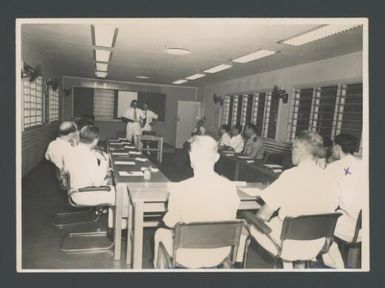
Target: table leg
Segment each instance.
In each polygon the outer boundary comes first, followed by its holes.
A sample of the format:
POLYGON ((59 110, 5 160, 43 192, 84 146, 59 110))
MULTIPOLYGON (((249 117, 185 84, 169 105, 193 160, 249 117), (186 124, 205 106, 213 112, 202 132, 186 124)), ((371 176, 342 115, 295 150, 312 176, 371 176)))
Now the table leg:
POLYGON ((143 247, 143 228, 144 217, 143 206, 143 202, 135 202, 134 205, 134 231, 133 252, 133 268, 136 269, 141 269, 142 267, 143 247))
POLYGON ((132 244, 133 238, 133 207, 131 201, 129 201, 128 213, 127 228, 127 247, 126 256, 126 263, 127 265, 131 265, 132 264, 132 260, 133 252, 132 254, 133 242, 132 244))
POLYGON ((120 260, 121 256, 121 224, 122 220, 123 200, 123 194, 125 191, 126 185, 122 184, 123 183, 118 183, 116 186, 115 204, 114 215, 114 260, 120 260))

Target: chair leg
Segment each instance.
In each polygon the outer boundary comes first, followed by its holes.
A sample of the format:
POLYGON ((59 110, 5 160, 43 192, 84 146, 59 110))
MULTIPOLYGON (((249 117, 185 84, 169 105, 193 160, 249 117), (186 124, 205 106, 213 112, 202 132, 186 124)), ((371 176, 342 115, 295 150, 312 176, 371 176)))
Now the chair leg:
POLYGON ((69 253, 84 252, 99 252, 106 251, 110 250, 113 246, 113 241, 108 237, 108 233, 105 231, 100 232, 96 232, 76 233, 70 233, 65 236, 62 243, 61 247, 61 251, 69 253))
POLYGON ((89 208, 87 209, 78 211, 70 212, 63 212, 57 213, 54 217, 53 223, 56 227, 60 228, 73 227, 73 226, 86 224, 95 223, 99 221, 101 217, 102 212, 94 208, 89 208))

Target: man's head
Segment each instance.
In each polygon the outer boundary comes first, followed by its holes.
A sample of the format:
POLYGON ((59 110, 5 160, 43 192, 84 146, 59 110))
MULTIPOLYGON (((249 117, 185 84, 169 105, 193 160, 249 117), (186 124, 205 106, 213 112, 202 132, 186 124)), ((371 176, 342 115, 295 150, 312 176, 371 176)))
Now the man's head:
POLYGON ((149 107, 148 102, 143 102, 143 110, 147 110, 149 107))
POLYGON ((245 133, 247 137, 251 137, 255 135, 257 135, 257 130, 256 125, 252 124, 248 124, 246 127, 246 129, 245 133))
POLYGON ((130 106, 133 108, 137 108, 137 100, 133 99, 135 100, 132 100, 130 106))
POLYGON ((235 125, 234 127, 233 125, 231 132, 232 130, 232 135, 235 136, 239 135, 239 133, 240 135, 242 131, 242 127, 239 125, 235 125))
POLYGON ((229 125, 224 124, 220 126, 219 130, 219 134, 222 135, 229 132, 230 130, 230 129, 229 125))
POLYGON ((321 135, 314 131, 301 131, 295 140, 293 144, 292 155, 292 161, 294 165, 298 165, 302 161, 310 159, 316 159, 323 155, 323 139, 321 135))
POLYGON ((92 148, 96 147, 97 144, 99 140, 99 128, 95 126, 84 126, 80 131, 80 143, 86 144, 92 148))
POLYGON ((207 135, 201 136, 194 136, 190 144, 190 153, 189 151, 190 157, 191 166, 196 173, 197 170, 204 171, 209 170, 213 170, 215 164, 219 158, 217 143, 212 137, 207 135))
POLYGON ((357 138, 351 135, 347 134, 340 134, 336 136, 334 140, 334 144, 332 150, 332 157, 337 160, 338 160, 349 154, 353 155, 357 147, 358 142, 357 138))
POLYGON ((60 138, 64 139, 68 141, 72 140, 72 139, 75 135, 77 132, 77 126, 74 122, 68 121, 63 121, 59 127, 59 134, 60 138))

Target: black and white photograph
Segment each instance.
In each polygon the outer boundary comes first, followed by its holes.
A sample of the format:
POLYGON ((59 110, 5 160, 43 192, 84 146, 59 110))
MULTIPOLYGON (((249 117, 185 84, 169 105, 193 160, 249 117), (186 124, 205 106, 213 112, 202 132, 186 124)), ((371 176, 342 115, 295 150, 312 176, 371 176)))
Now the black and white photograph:
POLYGON ((17 272, 93 272, 208 272, 370 272, 369 137, 368 18, 20 18, 16 19, 16 221, 17 227, 16 260, 17 272))

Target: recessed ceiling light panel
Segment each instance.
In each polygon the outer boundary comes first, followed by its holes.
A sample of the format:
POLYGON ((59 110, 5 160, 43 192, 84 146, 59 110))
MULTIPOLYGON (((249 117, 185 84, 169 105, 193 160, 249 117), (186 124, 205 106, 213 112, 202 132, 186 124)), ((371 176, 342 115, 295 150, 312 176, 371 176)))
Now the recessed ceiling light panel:
POLYGON ((96 63, 96 70, 99 71, 107 71, 108 69, 108 64, 106 63, 96 63))
POLYGON ((177 80, 171 83, 175 84, 182 84, 187 82, 187 80, 181 79, 179 80, 177 80))
POLYGON ((185 78, 185 79, 190 80, 195 80, 203 77, 207 75, 204 74, 202 73, 199 73, 192 75, 185 78))
POLYGON ((166 52, 173 55, 186 55, 191 53, 192 52, 188 49, 184 48, 166 48, 166 52))
POLYGON ((209 69, 203 71, 206 73, 216 73, 220 71, 222 71, 228 69, 232 67, 232 65, 226 64, 222 64, 218 65, 209 69))
POLYGON ((114 46, 117 34, 118 29, 111 25, 92 25, 93 38, 95 46, 112 48, 114 46))
POLYGON ((97 77, 102 78, 106 78, 106 77, 108 73, 106 72, 100 71, 96 71, 95 74, 97 77))
POLYGON ((273 55, 277 53, 277 51, 263 49, 243 56, 232 60, 234 62, 241 63, 245 63, 257 60, 258 59, 263 58, 268 56, 273 55))
POLYGON ((109 62, 111 55, 111 51, 107 50, 99 49, 95 49, 95 60, 98 62, 109 62))
POLYGON ((139 75, 137 76, 136 77, 136 78, 141 79, 149 79, 150 77, 149 76, 139 75))

